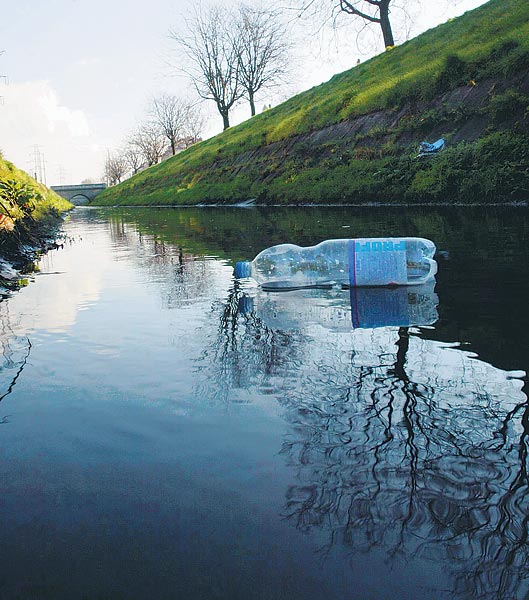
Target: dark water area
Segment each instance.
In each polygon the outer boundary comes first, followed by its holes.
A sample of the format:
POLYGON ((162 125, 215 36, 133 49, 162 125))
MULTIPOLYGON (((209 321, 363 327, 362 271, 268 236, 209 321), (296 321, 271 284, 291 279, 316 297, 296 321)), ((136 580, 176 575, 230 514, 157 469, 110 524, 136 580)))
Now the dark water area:
POLYGON ((525 375, 529 364, 528 325, 529 211, 525 208, 421 208, 173 209, 75 209, 65 222, 65 246, 44 256, 30 285, 0 303, 0 445, 1 455, 0 598, 251 599, 456 600, 529 598, 529 408, 525 375), (310 245, 331 237, 422 236, 437 243, 439 270, 434 287, 267 293, 232 279, 233 264, 281 241, 310 245))

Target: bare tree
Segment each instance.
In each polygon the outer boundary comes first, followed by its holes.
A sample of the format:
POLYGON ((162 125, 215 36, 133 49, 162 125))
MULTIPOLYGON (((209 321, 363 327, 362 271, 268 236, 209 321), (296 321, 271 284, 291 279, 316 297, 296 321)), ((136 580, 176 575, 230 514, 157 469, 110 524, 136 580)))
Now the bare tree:
POLYGON ((190 104, 186 117, 185 130, 185 134, 183 140, 184 149, 202 140, 201 135, 205 125, 205 120, 202 112, 198 106, 190 104))
POLYGON ((127 140, 127 142, 123 151, 123 155, 126 162, 129 170, 132 175, 137 174, 145 163, 143 151, 134 143, 133 139, 127 140))
POLYGON ((107 156, 104 167, 105 178, 110 186, 115 185, 121 182, 121 181, 128 171, 127 164, 122 154, 118 153, 107 154, 107 156))
POLYGON ((241 83, 246 97, 250 103, 251 115, 255 116, 255 95, 261 90, 277 84, 281 76, 285 74, 287 68, 289 44, 285 25, 281 21, 279 11, 254 8, 241 3, 233 34, 237 37, 232 41, 238 52, 239 74, 241 83))
POLYGON ((227 12, 217 7, 213 7, 205 11, 197 11, 192 19, 187 22, 187 34, 183 36, 171 30, 170 36, 174 39, 189 61, 190 66, 189 70, 181 69, 189 75, 197 92, 201 98, 214 101, 223 120, 223 126, 224 130, 230 126, 229 119, 229 111, 242 96, 244 90, 241 86, 239 68, 238 49, 234 42, 234 36, 229 33, 233 25, 233 20, 227 12))
POLYGON ((139 149, 147 166, 151 166, 160 162, 166 150, 167 146, 164 135, 157 124, 152 122, 146 122, 140 126, 130 139, 130 144, 139 149))
POLYGON ((154 98, 152 102, 151 113, 155 121, 169 142, 172 154, 175 155, 177 142, 184 137, 184 132, 189 106, 185 101, 172 95, 164 94, 154 98))
POLYGON ((172 95, 164 94, 153 99, 151 113, 154 119, 169 142, 173 156, 179 150, 186 148, 198 141, 203 125, 203 119, 199 110, 190 101, 182 99, 172 95))
POLYGON ((382 35, 385 48, 395 46, 391 15, 391 9, 397 9, 405 16, 405 20, 409 20, 410 16, 408 11, 413 4, 420 5, 421 0, 328 0, 324 2, 313 0, 294 0, 294 4, 300 15, 305 13, 315 15, 325 13, 324 22, 331 21, 335 26, 337 18, 341 14, 351 15, 366 26, 374 24, 379 25, 382 35))
POLYGON ((382 32, 385 48, 394 46, 394 38, 389 16, 390 12, 389 9, 391 0, 340 0, 340 10, 346 13, 360 18, 370 23, 375 23, 379 24, 382 32))

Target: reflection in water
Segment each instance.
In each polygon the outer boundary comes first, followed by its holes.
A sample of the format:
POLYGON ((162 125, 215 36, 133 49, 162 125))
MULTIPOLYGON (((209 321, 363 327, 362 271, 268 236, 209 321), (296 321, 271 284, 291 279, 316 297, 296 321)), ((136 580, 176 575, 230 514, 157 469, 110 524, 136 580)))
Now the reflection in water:
POLYGON ((236 280, 226 302, 218 301, 213 307, 214 317, 218 319, 219 325, 211 346, 203 355, 199 369, 205 375, 206 383, 201 385, 198 391, 200 396, 223 402, 248 402, 248 390, 253 387, 265 392, 274 391, 276 378, 282 379, 286 373, 295 373, 302 363, 302 349, 306 343, 305 336, 300 333, 274 330, 266 325, 259 315, 248 310, 248 297, 236 280))
POLYGON ((489 364, 526 364, 525 327, 527 313, 520 274, 527 257, 528 217, 502 213, 409 213, 389 215, 384 207, 384 218, 370 210, 354 217, 345 211, 331 219, 328 211, 271 215, 253 211, 236 220, 231 213, 171 211, 153 219, 152 212, 125 215, 132 227, 114 217, 113 242, 149 271, 149 280, 162 290, 164 307, 172 309, 216 297, 208 321, 218 323, 212 336, 208 327, 201 331, 206 347, 198 361, 196 387, 199 397, 226 404, 250 402, 261 393, 275 396, 291 426, 280 452, 297 475, 286 491, 284 518, 303 531, 318 529, 327 535, 326 554, 338 545, 350 548, 351 553, 382 551, 393 564, 414 559, 442 564, 448 573, 436 595, 458 598, 525 598, 529 591, 527 450, 529 426, 529 408, 520 373, 508 373, 489 364), (435 290, 400 288, 393 290, 305 290, 275 295, 251 291, 234 284, 225 299, 208 255, 229 256, 232 262, 286 239, 305 246, 333 236, 344 221, 353 223, 352 237, 369 235, 422 234, 450 250, 450 260, 441 267, 439 321, 435 290), (460 342, 470 342, 489 362, 458 347, 460 342))
POLYGON ((529 211, 523 208, 499 207, 450 208, 381 206, 377 207, 315 207, 294 209, 273 207, 242 211, 233 208, 135 209, 107 209, 85 213, 95 219, 106 216, 112 227, 111 233, 117 237, 126 233, 131 239, 148 237, 175 247, 183 247, 184 255, 220 257, 234 262, 252 257, 265 248, 286 242, 308 247, 326 239, 348 236, 353 238, 366 237, 419 236, 433 240, 445 256, 449 254, 449 260, 440 260, 438 284, 443 293, 443 312, 433 335, 436 339, 467 341, 488 362, 504 368, 524 368, 529 362, 529 350, 525 333, 528 316, 525 298, 529 292, 529 280, 520 276, 529 266, 529 211))
POLYGON ((299 484, 289 487, 285 514, 300 528, 325 527, 330 530, 329 544, 344 543, 365 551, 382 546, 390 557, 397 555, 441 561, 454 573, 457 597, 511 598, 517 579, 505 574, 525 576, 525 566, 506 560, 525 539, 525 510, 513 496, 520 476, 525 482, 525 463, 515 450, 516 438, 524 448, 522 423, 512 418, 526 401, 519 382, 461 352, 422 339, 402 328, 390 335, 353 339, 352 348, 340 346, 349 361, 319 362, 309 390, 288 397, 286 403, 294 431, 282 449, 291 464, 297 468, 299 484))
MULTIPOLYGON (((348 546, 353 552, 383 549, 389 561, 398 558, 442 561, 452 573, 454 598, 524 598, 529 572, 527 536, 529 517, 527 454, 529 409, 520 374, 501 371, 454 345, 423 339, 419 328, 400 325, 368 329, 351 329, 350 311, 339 292, 326 290, 250 297, 235 284, 226 302, 213 307, 220 324, 212 347, 204 354, 202 371, 209 375, 209 394, 230 401, 247 399, 256 386, 276 395, 292 427, 281 451, 289 465, 296 470, 296 482, 287 489, 284 516, 298 528, 306 531, 318 528, 329 532, 326 553, 336 544, 348 546)), ((427 324, 432 322, 437 299, 432 290, 422 295, 427 324)))
POLYGON ((113 243, 118 251, 117 260, 124 259, 135 262, 142 270, 148 272, 148 284, 155 283, 161 292, 164 307, 171 309, 181 308, 195 303, 201 299, 210 299, 215 293, 219 283, 211 257, 184 251, 183 247, 177 243, 170 244, 150 234, 140 233, 120 222, 118 229, 117 223, 113 221, 111 230, 113 243))
POLYGON ((425 326, 434 324, 438 318, 437 308, 438 298, 434 291, 436 281, 431 281, 421 286, 379 287, 353 287, 347 290, 339 288, 325 289, 307 289, 279 292, 268 292, 258 288, 247 289, 245 294, 240 300, 241 312, 252 312, 271 328, 288 331, 315 324, 337 331, 348 331, 352 328, 373 328, 387 326, 425 326))
MULTIPOLYGON (((11 393, 26 364, 30 354, 32 345, 30 339, 26 336, 22 336, 16 335, 11 324, 11 316, 9 312, 9 304, 6 302, 0 302, 0 350, 1 354, 0 363, 0 402, 11 393)), ((1 424, 8 422, 8 417, 5 416, 0 419, 1 424)))
POLYGON ((529 266, 529 211, 365 209, 239 210, 77 209, 70 214, 66 247, 45 257, 33 283, 0 307, 1 343, 0 396, 13 392, 0 406, 15 416, 13 426, 2 427, 2 556, 5 567, 1 597, 106 597, 110 590, 134 589, 137 596, 227 598, 458 598, 528 599, 528 403, 520 369, 529 364, 527 278, 519 277, 529 266), (287 239, 304 246, 339 235, 344 225, 352 237, 418 234, 435 240, 451 257, 440 266, 436 289, 354 290, 312 290, 272 295, 238 286, 232 279, 232 263, 287 239))

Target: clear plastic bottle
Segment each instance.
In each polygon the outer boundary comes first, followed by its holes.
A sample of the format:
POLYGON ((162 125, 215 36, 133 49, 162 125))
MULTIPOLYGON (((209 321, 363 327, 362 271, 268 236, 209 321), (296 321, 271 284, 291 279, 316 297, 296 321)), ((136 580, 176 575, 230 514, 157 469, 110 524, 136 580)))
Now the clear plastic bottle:
POLYGON ((434 277, 437 271, 437 262, 433 259, 436 249, 434 243, 427 239, 407 237, 408 238, 381 238, 337 239, 327 240, 317 245, 305 248, 291 244, 283 244, 271 247, 258 254, 253 261, 238 262, 235 267, 235 278, 253 277, 263 289, 290 289, 323 286, 342 285, 347 287, 397 285, 417 285, 425 283, 434 277))

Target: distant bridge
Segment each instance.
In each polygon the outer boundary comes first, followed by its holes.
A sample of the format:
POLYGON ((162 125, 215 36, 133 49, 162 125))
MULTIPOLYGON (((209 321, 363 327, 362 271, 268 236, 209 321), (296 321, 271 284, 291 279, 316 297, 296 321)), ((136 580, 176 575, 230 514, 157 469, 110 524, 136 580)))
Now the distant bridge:
POLYGON ((108 186, 104 183, 98 183, 94 184, 68 185, 55 186, 51 186, 51 189, 57 193, 57 194, 73 203, 75 205, 82 205, 90 202, 102 191, 108 186))

